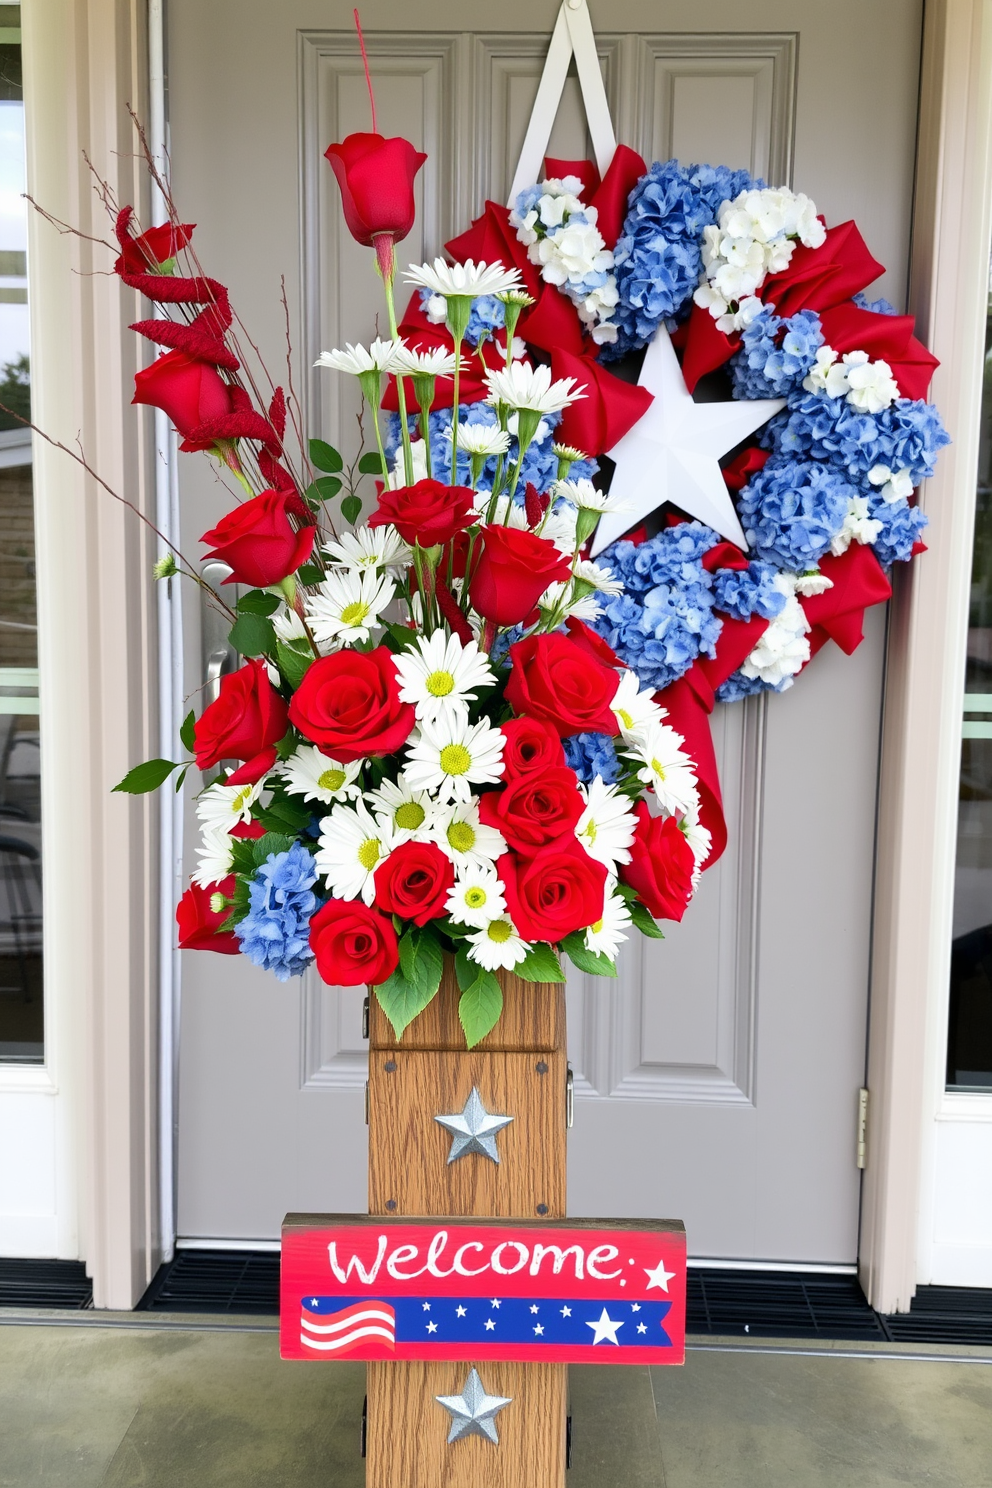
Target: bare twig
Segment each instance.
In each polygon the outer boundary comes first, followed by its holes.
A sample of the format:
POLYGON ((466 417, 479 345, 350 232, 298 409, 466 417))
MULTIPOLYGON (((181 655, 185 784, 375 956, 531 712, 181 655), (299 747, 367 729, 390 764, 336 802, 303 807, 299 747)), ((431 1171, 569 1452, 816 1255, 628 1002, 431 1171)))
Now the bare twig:
POLYGON ((40 216, 50 223, 62 235, 71 235, 90 242, 99 244, 116 253, 118 251, 115 245, 106 240, 85 233, 76 227, 61 220, 39 204, 29 193, 22 193, 22 199, 26 200, 40 216))

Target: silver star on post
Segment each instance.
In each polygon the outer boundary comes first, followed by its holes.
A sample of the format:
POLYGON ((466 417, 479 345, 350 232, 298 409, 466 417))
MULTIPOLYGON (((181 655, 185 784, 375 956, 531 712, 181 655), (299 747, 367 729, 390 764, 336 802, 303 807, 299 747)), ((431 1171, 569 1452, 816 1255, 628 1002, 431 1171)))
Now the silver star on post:
POLYGON ((462 1112, 449 1115, 437 1115, 433 1118, 452 1135, 453 1139, 447 1160, 449 1164, 470 1152, 486 1156, 498 1164, 500 1160, 496 1146, 495 1135, 512 1121, 514 1117, 487 1113, 477 1090, 474 1085, 462 1112))
POLYGON ((483 1436, 497 1446, 499 1440, 493 1417, 510 1403, 513 1398, 487 1395, 477 1370, 472 1367, 460 1396, 440 1396, 434 1397, 452 1417, 452 1424, 447 1439, 448 1444, 471 1435, 483 1436))
POLYGON ((603 513, 590 547, 593 557, 668 501, 746 551, 748 545, 717 461, 786 406, 782 399, 695 403, 687 388, 669 334, 662 324, 647 348, 638 382, 652 393, 654 400, 639 420, 607 454, 616 462, 609 495, 623 502, 623 511, 603 513))

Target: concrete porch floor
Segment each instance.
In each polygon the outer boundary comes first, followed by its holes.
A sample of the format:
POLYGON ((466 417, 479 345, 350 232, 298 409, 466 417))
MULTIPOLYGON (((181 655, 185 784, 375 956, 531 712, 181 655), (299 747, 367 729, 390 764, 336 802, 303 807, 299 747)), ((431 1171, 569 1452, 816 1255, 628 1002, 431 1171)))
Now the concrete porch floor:
MULTIPOLYGON (((691 1348, 684 1370, 587 1366, 570 1370, 573 1452, 568 1488, 933 1488, 989 1488, 992 1483, 992 1359, 987 1350, 782 1342, 746 1343, 708 1339, 691 1348)), ((168 1324, 142 1325, 133 1314, 16 1321, 8 1312, 0 1325, 0 1488, 324 1488, 361 1488, 365 1477, 359 1451, 364 1365, 283 1363, 278 1358, 278 1334, 264 1321, 170 1318, 168 1324)))

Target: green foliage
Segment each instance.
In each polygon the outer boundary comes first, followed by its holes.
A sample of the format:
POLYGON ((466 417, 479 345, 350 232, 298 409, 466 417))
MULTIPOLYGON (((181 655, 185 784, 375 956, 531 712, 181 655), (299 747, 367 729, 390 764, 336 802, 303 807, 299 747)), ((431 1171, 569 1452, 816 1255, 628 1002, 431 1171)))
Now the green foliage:
POLYGON ((312 810, 298 797, 290 796, 279 784, 273 788, 268 805, 262 807, 257 801, 252 807, 252 817, 257 820, 270 831, 299 834, 309 825, 312 810))
POLYGON ((358 464, 358 469, 361 475, 385 476, 385 472, 380 455, 376 452, 367 452, 360 457, 358 464))
POLYGON ((309 442, 309 455, 311 463, 318 469, 334 474, 340 472, 343 468, 343 460, 339 452, 323 440, 312 438, 309 442))
POLYGON ((311 653, 305 655, 290 645, 277 641, 276 646, 276 659, 279 670, 291 687, 298 688, 303 677, 314 659, 311 653))
POLYGON ((352 494, 343 498, 341 505, 342 514, 347 522, 354 523, 361 511, 361 498, 354 494, 352 494))
POLYGON ((336 476, 321 476, 308 486, 304 494, 306 500, 312 506, 317 506, 332 499, 338 495, 342 488, 342 480, 336 476))
POLYGON ((326 575, 319 564, 313 563, 308 563, 301 566, 297 573, 298 580, 306 586, 312 586, 321 583, 326 575))
POLYGON ((0 368, 0 400, 11 413, 0 410, 0 430, 24 429, 24 421, 31 420, 30 367, 29 358, 25 353, 0 368))
POLYGON ((140 764, 129 771, 122 781, 113 787, 113 791, 134 794, 147 793, 159 787, 179 765, 175 762, 159 758, 140 764))
POLYGON ((253 870, 265 863, 270 854, 279 854, 288 851, 296 838, 281 832, 267 831, 264 836, 254 839, 245 839, 249 842, 252 852, 253 870))
POLYGON ((494 974, 479 966, 475 981, 463 991, 459 1000, 459 1018, 465 1033, 467 1048, 473 1048, 493 1029, 501 1014, 503 1006, 503 995, 498 981, 494 974))
POLYGON ((634 926, 648 938, 664 939, 664 934, 645 906, 635 899, 627 903, 629 908, 634 926))
POLYGON ((525 958, 513 968, 513 973, 522 979, 535 982, 564 982, 565 976, 554 948, 547 943, 535 942, 525 958))
POLYGON ((191 710, 184 719, 180 729, 180 739, 184 747, 191 753, 195 750, 195 713, 191 710))
POLYGON ((239 654, 246 657, 255 657, 274 652, 276 645, 276 636, 271 620, 262 615, 250 613, 240 614, 229 634, 229 642, 239 654))
POLYGON ((585 945, 583 932, 576 932, 566 937, 561 946, 576 967, 583 972, 616 978, 617 974, 615 963, 606 955, 590 951, 585 945))
POLYGON ((244 594, 237 604, 237 609, 240 614, 250 614, 264 616, 271 616, 279 607, 281 601, 278 596, 261 589, 253 589, 244 594))
POLYGON ((388 980, 375 988, 376 997, 399 1038, 415 1017, 427 1006, 436 994, 440 984, 443 968, 443 956, 441 948, 431 928, 410 927, 399 939, 400 966, 388 980))

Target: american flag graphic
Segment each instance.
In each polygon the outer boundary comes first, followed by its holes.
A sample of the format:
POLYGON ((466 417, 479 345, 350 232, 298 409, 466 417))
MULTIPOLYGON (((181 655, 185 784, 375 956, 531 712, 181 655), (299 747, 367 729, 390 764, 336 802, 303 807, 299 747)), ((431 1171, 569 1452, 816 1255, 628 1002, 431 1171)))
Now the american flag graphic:
POLYGON ((311 1297, 303 1300, 301 1320, 301 1343, 310 1349, 326 1353, 343 1353, 363 1340, 377 1339, 383 1341, 391 1349, 395 1344, 395 1310, 390 1304, 379 1301, 360 1301, 331 1310, 336 1305, 332 1299, 311 1297))

